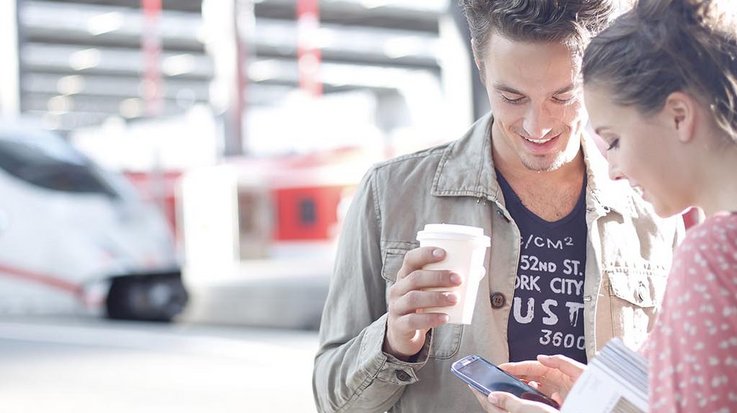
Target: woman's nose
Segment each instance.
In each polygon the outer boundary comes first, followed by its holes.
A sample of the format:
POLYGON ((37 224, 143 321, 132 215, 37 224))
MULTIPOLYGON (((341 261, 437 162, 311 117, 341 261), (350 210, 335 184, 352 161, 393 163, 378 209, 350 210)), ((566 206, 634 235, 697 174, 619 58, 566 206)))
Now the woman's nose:
POLYGON ((615 163, 610 160, 609 163, 609 175, 610 179, 615 180, 625 179, 625 176, 617 166, 615 163))

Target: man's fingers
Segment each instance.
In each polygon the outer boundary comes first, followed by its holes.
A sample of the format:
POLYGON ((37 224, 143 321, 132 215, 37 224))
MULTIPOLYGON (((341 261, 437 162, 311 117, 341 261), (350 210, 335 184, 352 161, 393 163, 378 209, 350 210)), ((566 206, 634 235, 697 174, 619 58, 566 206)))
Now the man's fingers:
POLYGON ((415 313, 419 309, 450 306, 456 304, 458 300, 457 295, 451 292, 435 291, 423 291, 415 290, 409 292, 395 300, 391 306, 391 312, 398 315, 402 315, 415 313))
POLYGON ((550 356, 544 355, 539 355, 536 361, 526 361, 514 363, 505 363, 498 366, 505 371, 519 378, 545 383, 545 376, 549 378, 556 373, 560 373, 575 380, 579 377, 585 367, 584 365, 576 361, 565 356, 559 355, 550 356))
POLYGON ((509 393, 503 392, 493 392, 489 394, 488 399, 489 403, 501 411, 513 413, 522 412, 522 404, 521 406, 522 401, 515 396, 509 393))
POLYGON ((550 372, 550 368, 536 361, 521 361, 523 362, 506 363, 500 364, 499 367, 506 372, 519 378, 523 378, 534 381, 540 381, 544 376, 550 372))
POLYGON ((426 330, 437 327, 448 322, 448 315, 441 313, 414 313, 412 314, 408 314, 398 317, 394 320, 393 327, 395 330, 409 332, 420 330, 426 330))
POLYGON ((403 296, 409 292, 417 290, 421 290, 435 288, 445 288, 449 289, 457 286, 461 284, 460 276, 449 271, 443 270, 416 270, 407 276, 397 281, 392 288, 392 294, 397 297, 403 296))
POLYGON ((537 360, 545 366, 559 370, 564 374, 576 380, 581 374, 585 368, 585 365, 568 357, 561 355, 548 356, 544 355, 538 355, 537 360))
POLYGON ((421 247, 408 251, 404 258, 402 267, 397 275, 397 280, 405 277, 417 270, 422 269, 426 264, 442 261, 445 257, 445 252, 443 249, 435 247, 421 247))
POLYGON ((488 413, 504 413, 504 411, 498 408, 490 403, 485 395, 479 392, 475 389, 469 385, 469 388, 477 399, 484 410, 488 413))
POLYGON ((430 288, 455 287, 461 284, 461 279, 459 275, 447 270, 419 270, 410 274, 409 276, 402 280, 408 290, 414 290, 430 288))
POLYGON ((509 393, 503 392, 493 392, 489 394, 488 400, 491 405, 502 411, 512 413, 543 413, 558 413, 558 410, 550 406, 537 402, 527 400, 523 400, 509 393))

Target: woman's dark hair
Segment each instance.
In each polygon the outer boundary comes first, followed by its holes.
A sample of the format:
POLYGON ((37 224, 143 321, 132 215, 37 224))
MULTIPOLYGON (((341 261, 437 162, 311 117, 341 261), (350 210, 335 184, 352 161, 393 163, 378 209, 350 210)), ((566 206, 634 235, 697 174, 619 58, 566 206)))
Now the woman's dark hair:
POLYGON ((662 109, 668 96, 673 92, 682 91, 702 100, 710 108, 717 125, 737 142, 737 21, 734 0, 640 0, 636 8, 622 16, 592 40, 585 51, 582 70, 585 83, 604 86, 616 104, 635 107, 646 115, 654 114, 662 109))

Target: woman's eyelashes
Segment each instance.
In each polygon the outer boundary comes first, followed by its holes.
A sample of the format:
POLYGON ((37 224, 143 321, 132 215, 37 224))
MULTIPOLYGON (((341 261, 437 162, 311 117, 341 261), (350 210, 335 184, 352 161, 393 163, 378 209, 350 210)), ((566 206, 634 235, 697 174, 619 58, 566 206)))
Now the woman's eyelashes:
POLYGON ((614 138, 610 140, 606 140, 609 142, 608 146, 607 151, 614 149, 616 149, 619 145, 619 140, 618 138, 614 138))

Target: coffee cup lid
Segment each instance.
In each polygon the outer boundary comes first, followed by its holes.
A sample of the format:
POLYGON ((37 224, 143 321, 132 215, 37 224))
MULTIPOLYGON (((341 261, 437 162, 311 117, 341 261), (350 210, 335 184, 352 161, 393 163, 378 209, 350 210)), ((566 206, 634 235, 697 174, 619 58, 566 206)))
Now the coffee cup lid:
POLYGON ((419 231, 417 235, 417 240, 430 239, 443 239, 470 240, 480 242, 486 246, 490 246, 490 238, 483 233, 483 228, 463 225, 449 224, 426 224, 423 230, 419 231))

